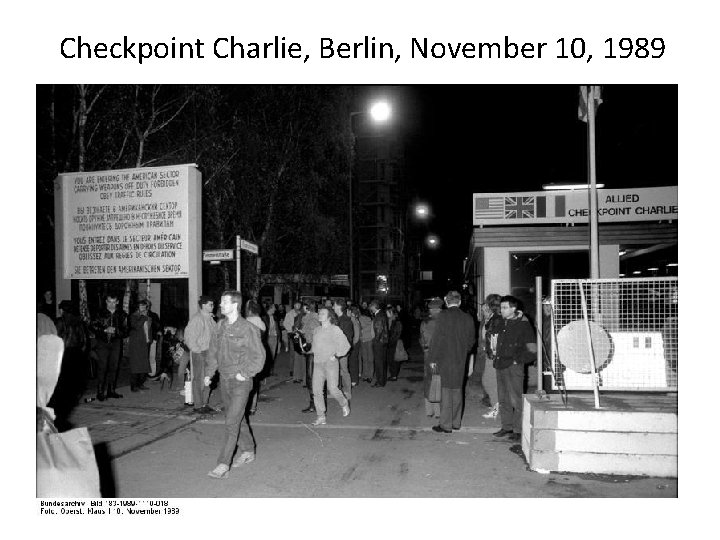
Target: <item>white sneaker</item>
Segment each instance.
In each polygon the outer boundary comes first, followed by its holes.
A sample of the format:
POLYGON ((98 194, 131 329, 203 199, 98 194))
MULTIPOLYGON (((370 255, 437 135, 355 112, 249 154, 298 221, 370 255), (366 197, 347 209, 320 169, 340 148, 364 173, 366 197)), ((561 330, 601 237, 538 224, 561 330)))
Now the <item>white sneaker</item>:
POLYGON ((499 410, 499 405, 496 403, 487 413, 482 415, 483 418, 487 418, 490 419, 495 418, 498 416, 499 410))
POLYGON ((350 408, 349 403, 342 407, 342 411, 343 417, 345 417, 349 416, 350 412, 350 408))
POLYGON ((321 425, 325 425, 327 424, 326 417, 324 416, 318 416, 312 423, 312 425, 316 426, 321 425))
POLYGON ((250 463, 255 460, 255 452, 242 452, 240 455, 236 456, 235 460, 233 461, 232 466, 234 468, 240 467, 242 465, 250 463))

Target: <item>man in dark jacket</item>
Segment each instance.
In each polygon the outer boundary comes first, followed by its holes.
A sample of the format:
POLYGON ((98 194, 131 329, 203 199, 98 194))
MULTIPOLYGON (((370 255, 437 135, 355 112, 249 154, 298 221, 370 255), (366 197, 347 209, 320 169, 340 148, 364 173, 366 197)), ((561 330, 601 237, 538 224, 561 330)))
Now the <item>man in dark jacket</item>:
POLYGON ((493 434, 498 437, 509 435, 509 439, 513 441, 520 440, 522 425, 522 398, 524 375, 524 364, 534 361, 537 348, 534 331, 529 321, 518 308, 518 300, 512 296, 502 296, 500 305, 501 313, 504 321, 497 338, 497 351, 494 362, 497 375, 499 409, 502 424, 502 428, 493 434))
POLYGON ((433 430, 439 433, 451 433, 453 429, 460 430, 463 397, 463 393, 468 355, 475 344, 475 325, 471 316, 460 310, 461 296, 457 291, 449 291, 444 299, 448 309, 438 314, 437 321, 428 352, 428 360, 432 369, 438 369, 441 377, 441 388, 440 421, 438 425, 433 426, 433 430))
POLYGON ((374 299, 369 306, 370 311, 373 316, 373 327, 374 335, 372 343, 374 362, 374 371, 375 381, 372 387, 384 387, 386 383, 386 371, 387 367, 386 362, 387 347, 389 336, 389 328, 387 316, 384 309, 380 309, 380 302, 374 299))
POLYGON ((239 291, 224 291, 221 297, 220 309, 225 318, 218 324, 217 331, 212 335, 207 358, 204 382, 205 386, 209 386, 211 377, 206 374, 213 374, 217 368, 220 374, 220 385, 225 415, 225 437, 216 467, 207 474, 214 478, 227 478, 231 464, 236 467, 254 461, 255 457, 253 438, 247 430, 240 432, 245 413, 248 398, 253 387, 253 377, 262 370, 267 355, 262 342, 260 329, 249 322, 239 314, 243 299, 239 291), (238 447, 238 454, 233 462, 236 447, 238 447))
POLYGON ((116 386, 119 364, 122 352, 122 341, 128 334, 127 314, 118 305, 118 296, 114 294, 108 294, 105 299, 106 307, 102 309, 91 325, 92 330, 95 336, 94 347, 98 361, 98 368, 97 373, 98 385, 96 399, 101 402, 106 398, 120 398, 124 397, 116 392, 116 386))
MULTIPOLYGON (((352 347, 354 336, 354 330, 352 321, 347 312, 347 305, 344 299, 340 299, 333 302, 333 310, 338 318, 338 325, 343 332, 352 347)), ((351 392, 352 383, 348 363, 350 352, 339 359, 340 377, 342 385, 342 391, 347 400, 351 399, 351 392)))

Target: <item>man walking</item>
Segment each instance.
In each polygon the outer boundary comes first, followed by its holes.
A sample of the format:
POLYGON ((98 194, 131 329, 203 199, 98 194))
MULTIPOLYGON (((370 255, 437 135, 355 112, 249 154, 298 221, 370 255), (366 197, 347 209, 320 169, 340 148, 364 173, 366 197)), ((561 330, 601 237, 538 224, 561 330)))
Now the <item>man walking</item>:
POLYGON ((292 356, 291 357, 290 374, 293 378, 293 382, 299 382, 302 378, 300 371, 302 370, 304 375, 304 364, 305 360, 302 355, 296 352, 293 345, 291 336, 295 331, 297 317, 301 313, 302 305, 300 302, 295 302, 293 308, 288 311, 285 316, 282 323, 285 330, 289 349, 285 348, 287 353, 288 349, 292 356))
POLYGON ((262 370, 266 354, 262 343, 259 329, 250 323, 239 314, 243 299, 239 291, 224 291, 221 297, 220 310, 225 317, 218 325, 217 330, 212 336, 208 353, 204 382, 206 387, 210 385, 210 375, 217 369, 220 374, 220 386, 225 414, 225 435, 217 465, 208 475, 214 478, 227 478, 231 464, 235 467, 252 462, 255 458, 254 443, 251 434, 247 431, 241 431, 248 398, 253 387, 253 377, 262 370), (236 446, 239 450, 239 454, 233 463, 236 446))
POLYGON ((312 348, 314 359, 313 379, 312 383, 315 408, 317 412, 317 418, 312 425, 326 425, 326 406, 323 394, 325 383, 327 383, 328 394, 335 398, 341 407, 344 418, 350 414, 349 402, 338 387, 339 375, 339 358, 346 357, 350 348, 350 344, 342 330, 334 323, 335 315, 328 307, 324 306, 319 309, 318 318, 320 325, 314 329, 312 348))
MULTIPOLYGON (((320 324, 316 310, 313 302, 303 304, 304 311, 298 331, 301 332, 306 339, 308 344, 312 345, 315 328, 319 328, 320 324)), ((304 355, 305 365, 305 380, 309 395, 309 405, 301 411, 305 413, 311 413, 317 411, 314 404, 313 393, 314 354, 312 351, 304 355)))
POLYGON ((463 390, 466 372, 467 358, 475 342, 475 327, 472 317, 460 310, 461 296, 457 291, 449 291, 444 299, 448 309, 438 314, 436 326, 433 333, 428 352, 428 362, 431 369, 438 369, 441 377, 441 389, 440 420, 438 425, 433 426, 433 430, 439 433, 451 433, 452 429, 459 430, 461 425, 463 390))
MULTIPOLYGON (((198 302, 199 309, 191 318, 184 331, 184 342, 190 351, 190 357, 192 376, 192 401, 195 405, 195 412, 203 414, 211 414, 215 412, 208 404, 210 389, 203 384, 205 377, 205 368, 211 339, 217 327, 213 318, 214 302, 210 296, 201 295, 198 302)), ((211 377, 215 373, 208 373, 211 377)), ((184 376, 180 372, 178 376, 184 376)))
MULTIPOLYGON (((347 313, 346 301, 341 299, 333 301, 333 309, 338 321, 338 325, 347 339, 352 348, 354 338, 354 329, 352 320, 347 313)), ((347 400, 351 399, 351 390, 352 384, 350 372, 348 368, 348 362, 350 353, 339 358, 340 376, 342 384, 342 390, 347 400)))
POLYGON ((127 321, 127 316, 123 310, 118 307, 118 296, 114 294, 108 294, 105 299, 106 307, 102 309, 91 325, 92 330, 95 336, 94 347, 98 361, 97 378, 98 384, 96 397, 97 401, 103 401, 107 398, 120 398, 124 397, 116 392, 116 386, 119 363, 121 356, 123 339, 128 336, 127 321))
POLYGON ((374 335, 372 340, 372 344, 374 363, 374 371, 375 381, 372 387, 384 387, 386 383, 387 371, 386 361, 387 347, 389 336, 389 328, 387 316, 384 309, 380 309, 380 304, 378 300, 372 300, 369 306, 370 311, 374 317, 372 322, 374 335))
POLYGON ((520 441, 522 425, 522 397, 524 377, 524 363, 531 363, 535 358, 537 348, 534 331, 529 321, 518 308, 518 300, 512 296, 503 296, 500 300, 500 311, 504 321, 497 338, 497 351, 494 363, 497 375, 498 397, 502 428, 492 435, 499 437, 507 435, 510 441, 520 441))

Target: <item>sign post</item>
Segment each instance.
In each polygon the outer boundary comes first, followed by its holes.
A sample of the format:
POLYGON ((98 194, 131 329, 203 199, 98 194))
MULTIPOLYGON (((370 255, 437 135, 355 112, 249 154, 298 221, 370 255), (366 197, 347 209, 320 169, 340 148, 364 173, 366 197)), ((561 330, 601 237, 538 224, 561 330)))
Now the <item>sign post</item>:
POLYGON ((236 235, 236 246, 237 268, 236 274, 237 288, 238 291, 241 291, 241 250, 245 250, 254 254, 257 255, 259 251, 258 245, 241 239, 240 235, 236 235))
POLYGON ((238 292, 241 292, 241 245, 242 241, 240 235, 236 235, 236 256, 237 260, 236 269, 236 288, 238 292))

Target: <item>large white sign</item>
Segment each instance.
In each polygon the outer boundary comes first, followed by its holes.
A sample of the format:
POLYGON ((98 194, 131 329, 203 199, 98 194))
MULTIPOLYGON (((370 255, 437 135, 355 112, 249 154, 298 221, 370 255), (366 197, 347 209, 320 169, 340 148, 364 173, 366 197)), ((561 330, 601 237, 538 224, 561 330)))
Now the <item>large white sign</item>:
MULTIPOLYGON (((479 193, 473 194, 473 225, 501 225, 557 223, 589 223, 589 208, 588 189, 556 192, 479 193)), ((629 189, 598 189, 598 222, 618 222, 678 220, 678 207, 677 186, 629 189)))
POLYGON ((174 166, 62 174, 57 179, 62 196, 64 241, 63 273, 64 279, 122 279, 187 278, 189 273, 189 172, 193 165, 174 166))

